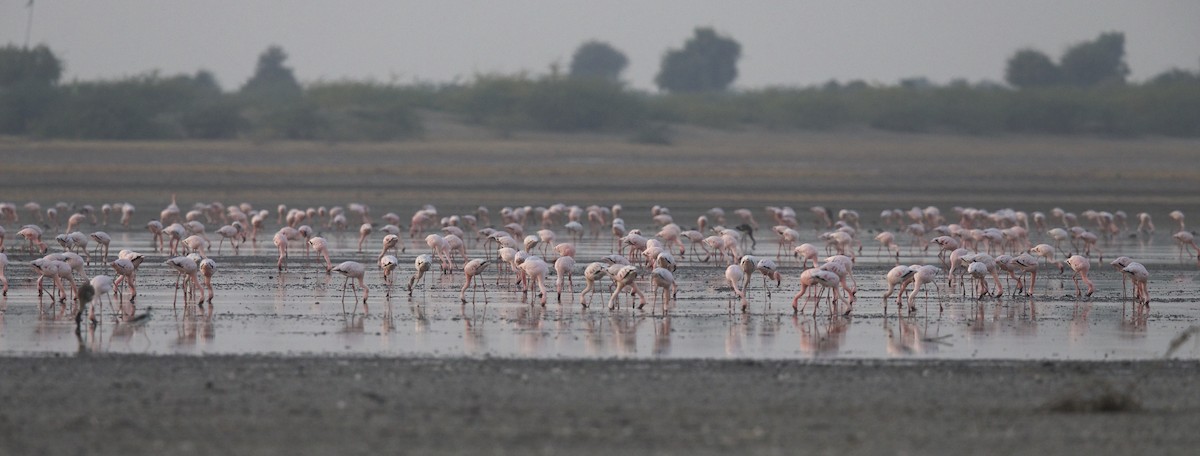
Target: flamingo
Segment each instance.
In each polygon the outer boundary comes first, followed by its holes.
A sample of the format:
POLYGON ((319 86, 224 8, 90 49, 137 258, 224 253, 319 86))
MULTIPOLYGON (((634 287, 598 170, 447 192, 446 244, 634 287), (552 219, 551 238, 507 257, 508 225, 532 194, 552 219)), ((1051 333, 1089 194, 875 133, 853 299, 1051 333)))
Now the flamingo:
POLYGON ((204 278, 204 285, 208 292, 208 296, 207 300, 210 305, 210 310, 214 294, 212 283, 212 277, 216 274, 217 265, 215 261, 210 258, 205 258, 200 261, 198 266, 200 273, 204 278))
POLYGON ((817 266, 818 251, 816 247, 811 244, 805 243, 794 248, 793 251, 795 257, 804 259, 801 265, 802 269, 808 269, 808 261, 812 261, 814 267, 817 266))
POLYGON ((602 278, 607 275, 608 269, 603 263, 597 262, 593 262, 586 267, 584 273, 586 284, 585 288, 581 291, 580 300, 582 307, 588 307, 588 298, 595 293, 595 283, 602 278))
POLYGON ((8 288, 8 280, 6 276, 6 269, 9 263, 9 261, 6 254, 0 252, 0 284, 2 284, 2 296, 7 296, 8 288))
POLYGON ((127 258, 118 258, 109 264, 119 276, 114 282, 114 286, 119 288, 120 283, 124 283, 130 288, 130 301, 132 302, 137 295, 135 282, 136 276, 137 266, 134 262, 127 258))
POLYGON ((1142 212, 1137 215, 1139 221, 1139 225, 1137 229, 1138 232, 1144 232, 1150 234, 1154 234, 1155 230, 1151 215, 1145 212, 1142 212))
POLYGON ((277 249, 278 253, 277 269, 281 272, 284 268, 284 262, 287 256, 288 244, 288 239, 287 234, 282 229, 273 236, 273 242, 277 249))
POLYGON ((136 209, 133 205, 128 203, 124 203, 121 207, 121 212, 122 214, 120 222, 123 227, 129 228, 131 222, 136 209))
POLYGON ((362 248, 363 244, 368 237, 371 233, 372 227, 370 223, 363 223, 359 229, 358 253, 362 253, 362 248))
MULTIPOLYGON (((96 294, 97 304, 103 307, 103 298, 108 296, 110 307, 112 309, 111 295, 114 290, 114 283, 112 277, 105 275, 96 275, 89 282, 96 294)), ((96 321, 94 312, 95 312, 94 305, 90 310, 89 317, 92 321, 96 321)))
POLYGON ((580 222, 576 221, 572 221, 565 224, 564 228, 573 242, 579 242, 582 240, 584 233, 584 228, 580 222))
POLYGON ((1036 280, 1039 262, 1036 258, 1027 253, 1023 253, 1015 257, 1008 263, 1014 270, 1022 272, 1022 278, 1025 273, 1031 273, 1031 280, 1028 287, 1024 287, 1023 280, 1018 278, 1018 291, 1024 291, 1027 296, 1032 296, 1035 290, 1036 280))
POLYGON ((566 256, 574 258, 576 254, 576 248, 575 244, 571 243, 560 243, 554 247, 554 252, 560 257, 566 256))
POLYGON ((330 261, 328 249, 328 244, 325 238, 319 236, 315 236, 308 239, 307 243, 310 248, 318 255, 318 259, 324 259, 325 263, 325 269, 327 274, 331 273, 332 269, 332 265, 330 261))
POLYGON ((184 253, 189 253, 194 252, 198 254, 203 258, 207 257, 206 253, 209 243, 207 239, 199 235, 192 235, 182 240, 181 242, 184 248, 184 253))
MULTIPOLYGON (((111 241, 111 236, 107 233, 103 231, 97 231, 90 234, 89 237, 96 242, 96 254, 100 253, 102 247, 103 249, 103 253, 101 261, 103 263, 107 263, 107 256, 109 253, 109 249, 111 241)), ((98 288, 97 291, 99 293, 98 288)))
POLYGON ((442 235, 435 234, 431 234, 425 237, 426 243, 431 249, 433 255, 436 255, 440 263, 442 273, 452 272, 454 267, 452 259, 449 256, 449 244, 442 235))
MULTIPOLYGON (((1000 282, 999 275, 1000 266, 999 265, 997 259, 985 253, 980 253, 972 256, 970 260, 972 264, 977 263, 983 264, 985 269, 985 274, 991 275, 995 284, 996 292, 992 295, 998 297, 1003 295, 1003 287, 1000 282)), ((969 269, 968 265, 968 273, 970 273, 969 269)))
POLYGON ((749 303, 743 290, 739 289, 739 283, 743 282, 745 277, 745 273, 743 269, 740 265, 734 264, 727 267, 725 271, 725 278, 732 288, 735 294, 741 299, 742 303, 741 309, 743 313, 747 312, 749 303))
POLYGON ((1059 268, 1061 274, 1065 269, 1062 263, 1056 259, 1056 253, 1055 249, 1047 244, 1038 244, 1029 250, 1029 253, 1045 258, 1048 264, 1052 262, 1059 268))
MULTIPOLYGON (((665 315, 667 306, 670 300, 675 298, 677 293, 677 285, 674 277, 671 271, 665 268, 656 268, 651 271, 651 290, 654 298, 654 302, 657 302, 658 294, 658 289, 662 288, 663 304, 663 310, 665 315)), ((652 312, 655 307, 652 303, 652 312)))
POLYGON ((939 247, 938 258, 942 263, 944 265, 948 265, 946 257, 949 253, 961 248, 961 245, 958 239, 950 236, 939 236, 932 239, 930 242, 937 245, 939 247))
POLYGON ((1200 246, 1197 246, 1193 233, 1186 231, 1180 231, 1172 235, 1174 240, 1178 243, 1180 259, 1186 250, 1190 256, 1191 251, 1194 250, 1197 252, 1197 260, 1200 261, 1200 246))
POLYGON ((780 288, 781 284, 782 276, 775 261, 768 258, 759 259, 755 266, 756 270, 763 276, 764 283, 764 287, 769 297, 770 293, 768 289, 767 291, 766 280, 769 278, 776 280, 776 288, 780 288))
POLYGON ((162 229, 163 238, 169 236, 170 238, 168 246, 170 250, 169 255, 177 255, 179 244, 186 235, 186 230, 180 223, 173 223, 162 229))
POLYGON ((1126 256, 1120 256, 1112 261, 1110 264, 1119 274, 1120 272, 1122 277, 1123 297, 1126 295, 1126 283, 1128 279, 1127 275, 1122 273, 1123 269, 1133 262, 1133 260, 1126 256))
POLYGON ((636 284, 637 270, 636 266, 626 265, 620 266, 613 266, 618 268, 613 274, 610 268, 610 274, 616 286, 609 300, 609 309, 614 311, 617 307, 619 294, 626 288, 631 288, 633 295, 637 296, 640 300, 640 305, 636 308, 640 309, 644 307, 646 303, 645 295, 639 289, 636 284))
POLYGON ((1093 282, 1087 277, 1090 270, 1090 262, 1087 258, 1080 255, 1073 255, 1066 260, 1066 262, 1074 272, 1072 278, 1075 283, 1077 290, 1077 295, 1081 295, 1082 291, 1079 284, 1080 276, 1088 289, 1086 296, 1090 297, 1094 293, 1095 289, 1093 282))
POLYGON ((399 254, 397 247, 400 241, 399 235, 389 234, 382 239, 382 249, 378 257, 381 260, 390 251, 394 254, 399 254))
POLYGON ((410 278, 407 288, 410 298, 412 295, 413 287, 416 281, 424 279, 425 273, 432 269, 432 257, 428 254, 420 254, 414 260, 414 264, 415 272, 410 278))
POLYGON ((564 280, 567 282, 569 292, 573 297, 573 274, 575 263, 575 258, 568 256, 560 256, 554 263, 554 267, 557 276, 556 285, 557 300, 561 302, 562 291, 564 280))
POLYGON ((61 301, 65 303, 67 296, 62 283, 63 278, 68 279, 72 285, 72 297, 76 291, 73 278, 71 266, 61 260, 55 259, 54 255, 34 260, 29 264, 36 274, 40 274, 37 281, 38 291, 38 296, 43 296, 43 282, 45 278, 50 278, 61 301))
MULTIPOLYGON (((932 283, 936 286, 935 280, 937 275, 940 271, 937 267, 926 265, 920 267, 915 274, 913 282, 914 284, 913 289, 909 295, 909 300, 908 304, 910 313, 915 311, 915 299, 917 294, 923 285, 932 283)), ((943 305, 939 299, 939 311, 943 311, 943 305)), ((926 303, 928 300, 928 290, 925 291, 926 303)))
POLYGON ((1149 307, 1150 297, 1148 291, 1148 284, 1149 274, 1147 270, 1141 263, 1136 262, 1132 262, 1122 270, 1123 274, 1127 275, 1133 284, 1135 298, 1135 302, 1149 307))
POLYGON ((175 299, 177 300, 180 284, 180 280, 183 280, 184 287, 185 307, 186 307, 189 294, 193 296, 197 290, 200 294, 199 301, 204 302, 204 291, 200 286, 198 278, 199 267, 196 261, 192 257, 186 256, 177 256, 165 261, 164 264, 174 269, 178 273, 177 277, 175 299), (188 285, 191 285, 190 294, 188 285))
POLYGON ((45 253, 48 249, 47 245, 40 239, 43 233, 41 228, 35 225, 27 225, 17 232, 17 235, 25 239, 28 243, 28 252, 35 252, 34 248, 37 248, 36 252, 40 254, 45 253))
POLYGON ((342 295, 343 311, 344 313, 344 301, 346 286, 350 286, 354 293, 355 299, 355 312, 358 303, 357 288, 349 283, 352 279, 357 281, 359 287, 363 288, 363 295, 362 302, 366 304, 369 291, 365 284, 365 268, 361 263, 354 261, 346 261, 333 268, 333 271, 338 273, 345 277, 345 279, 342 290, 342 295))
POLYGON ((901 308, 903 295, 908 284, 912 283, 914 276, 919 269, 917 265, 909 266, 895 266, 886 274, 885 278, 888 285, 888 291, 883 294, 884 308, 886 313, 887 303, 894 292, 897 286, 899 286, 899 292, 896 299, 897 308, 901 308))
POLYGON ((530 256, 522 262, 519 265, 525 276, 524 283, 524 291, 527 292, 533 288, 535 284, 538 288, 539 292, 537 296, 540 298, 540 304, 544 307, 548 298, 545 287, 545 278, 549 271, 549 267, 541 258, 534 256, 530 256))
MULTIPOLYGON (((489 263, 489 260, 479 259, 474 259, 467 262, 464 266, 465 281, 463 287, 460 292, 460 301, 464 304, 466 303, 465 292, 469 286, 473 286, 472 290, 474 295, 479 283, 474 280, 476 276, 481 275, 489 263)), ((486 302, 486 285, 484 288, 486 302)))
POLYGON ((220 255, 223 244, 227 239, 234 250, 236 256, 238 253, 239 244, 234 242, 240 234, 240 230, 233 225, 225 225, 216 230, 217 234, 221 235, 221 239, 218 246, 218 255, 220 255))
POLYGON ((1179 210, 1176 210, 1169 213, 1168 216, 1179 224, 1179 231, 1186 231, 1185 224, 1185 216, 1183 212, 1179 210))
POLYGON ((981 299, 990 294, 990 292, 987 285, 986 278, 988 272, 987 267, 984 263, 978 262, 971 262, 967 267, 967 274, 971 275, 976 286, 977 299, 981 299))
MULTIPOLYGON (((817 300, 814 304, 813 316, 815 317, 819 309, 820 299, 821 294, 826 290, 830 292, 830 310, 831 314, 835 311, 833 310, 840 298, 840 293, 837 288, 842 279, 834 272, 820 269, 814 269, 810 274, 811 286, 820 286, 824 288, 817 296, 817 300)), ((801 307, 800 311, 804 310, 801 307)))
POLYGON ((899 261, 900 249, 898 245, 896 245, 894 235, 888 231, 883 231, 873 238, 881 244, 877 250, 877 254, 881 253, 883 248, 887 248, 889 252, 894 252, 897 263, 899 261))
POLYGON ((390 296, 391 289, 393 284, 392 275, 393 271, 399 266, 399 260, 393 255, 384 255, 378 258, 378 264, 382 272, 382 276, 387 289, 386 296, 390 296))
POLYGON ((464 263, 468 261, 466 246, 462 238, 454 234, 448 234, 442 237, 446 241, 447 247, 447 255, 451 262, 452 269, 455 256, 461 256, 461 261, 464 263))

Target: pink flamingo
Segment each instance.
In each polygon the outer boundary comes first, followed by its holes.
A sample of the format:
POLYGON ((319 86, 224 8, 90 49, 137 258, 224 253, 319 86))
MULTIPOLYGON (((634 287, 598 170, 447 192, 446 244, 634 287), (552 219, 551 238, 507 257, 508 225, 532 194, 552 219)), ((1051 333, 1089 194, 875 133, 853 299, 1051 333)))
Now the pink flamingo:
POLYGON ((523 289, 527 293, 536 285, 539 291, 540 304, 544 307, 548 297, 545 286, 545 279, 549 271, 549 267, 541 258, 534 256, 530 256, 519 264, 525 276, 523 289))
MULTIPOLYGON (((474 259, 467 262, 464 266, 465 281, 463 287, 460 292, 460 301, 464 304, 466 303, 465 294, 466 289, 470 286, 472 287, 473 299, 479 283, 475 281, 475 277, 481 275, 489 263, 489 260, 479 259, 474 259)), ((484 288, 485 300, 486 302, 486 285, 484 288)))
POLYGON ((651 271, 651 289, 653 297, 652 306, 652 312, 656 306, 653 303, 658 301, 658 289, 662 288, 663 305, 664 315, 670 301, 676 297, 677 291, 677 285, 672 272, 665 268, 656 268, 651 271))
POLYGON ((627 288, 631 289, 633 294, 640 299, 640 305, 636 308, 640 309, 644 307, 646 303, 645 295, 639 289, 636 284, 637 272, 637 267, 627 265, 618 267, 615 273, 610 273, 616 286, 609 300, 609 309, 614 311, 619 303, 618 298, 621 292, 627 288))
POLYGON ((0 283, 3 287, 2 296, 7 296, 8 287, 8 280, 6 276, 6 269, 9 263, 9 261, 6 254, 0 252, 0 283))
POLYGON ((1150 297, 1148 291, 1148 284, 1149 274, 1147 270, 1141 263, 1136 262, 1132 262, 1121 271, 1130 279, 1133 284, 1135 298, 1135 302, 1148 307, 1150 302, 1150 297))
POLYGON ((324 259, 325 263, 325 269, 327 274, 331 273, 332 269, 332 265, 330 261, 327 242, 325 238, 317 236, 309 238, 307 243, 310 248, 318 255, 319 259, 324 259))
POLYGON ((378 258, 378 264, 381 270, 386 290, 385 296, 390 297, 391 290, 393 285, 392 273, 399 265, 399 260, 393 255, 384 255, 378 258))
POLYGON ((175 298, 177 301, 180 284, 180 280, 183 280, 184 289, 185 307, 186 308, 189 295, 194 296, 195 292, 200 291, 199 302, 204 302, 204 291, 199 284, 198 275, 199 270, 197 262, 192 258, 188 256, 179 256, 166 260, 164 264, 174 269, 177 273, 177 277, 175 298))
POLYGON ((586 284, 585 288, 581 291, 580 300, 582 307, 587 308, 590 295, 594 295, 596 288, 595 283, 607 275, 608 269, 604 264, 599 262, 593 262, 586 267, 584 273, 584 277, 586 284))
POLYGON ((743 282, 745 278, 745 273, 743 268, 737 264, 727 266, 725 273, 726 280, 730 285, 736 295, 741 299, 742 305, 741 309, 743 313, 747 312, 749 303, 743 290, 739 289, 739 283, 743 282))
POLYGON ((884 310, 886 311, 888 301, 898 286, 900 287, 896 300, 896 304, 898 309, 902 307, 902 297, 904 296, 907 285, 913 282, 914 276, 919 269, 918 265, 911 265, 909 266, 895 266, 886 274, 885 278, 888 285, 888 291, 883 294, 884 310))
POLYGON ((1178 210, 1176 210, 1169 213, 1168 216, 1179 224, 1179 231, 1186 231, 1185 224, 1185 216, 1183 212, 1178 210))
POLYGON ((1087 277, 1090 270, 1090 261, 1085 257, 1078 255, 1073 255, 1066 260, 1066 262, 1074 272, 1072 278, 1075 283, 1077 290, 1077 295, 1083 294, 1079 283, 1081 277, 1083 281, 1087 286, 1088 290, 1086 296, 1090 297, 1094 293, 1095 289, 1093 282, 1087 277))
POLYGON ((441 236, 437 234, 429 234, 425 239, 432 252, 438 259, 441 265, 441 269, 442 273, 452 273, 455 265, 449 255, 449 243, 441 236))
POLYGON ((370 223, 363 223, 359 229, 358 253, 362 253, 362 248, 363 244, 368 237, 371 233, 372 227, 370 223))
POLYGON ((95 253, 99 254, 102 247, 103 253, 101 261, 103 263, 107 263, 107 256, 109 253, 109 249, 111 241, 111 236, 103 231, 97 231, 90 234, 89 237, 96 242, 96 249, 95 253))
POLYGON ((43 233, 41 229, 35 225, 27 225, 17 232, 17 235, 27 240, 28 246, 28 251, 32 253, 35 252, 35 246, 37 253, 45 253, 48 249, 47 245, 40 239, 43 233))
POLYGON ((273 242, 277 249, 278 255, 277 267, 281 272, 284 268, 284 262, 287 256, 288 244, 288 239, 287 234, 282 230, 273 235, 273 242))
POLYGON ((567 282, 569 294, 573 295, 573 273, 575 265, 575 261, 573 257, 567 256, 560 256, 554 263, 554 267, 557 276, 556 285, 557 300, 561 302, 562 289, 565 280, 567 282))
MULTIPOLYGON (((914 282, 913 290, 910 292, 908 306, 910 312, 916 311, 915 300, 917 293, 919 293, 923 285, 933 283, 936 289, 936 276, 940 271, 937 267, 926 265, 920 267, 914 276, 913 284, 914 282)), ((939 311, 943 311, 943 306, 939 298, 939 311)), ((926 303, 928 300, 928 290, 926 289, 925 293, 926 303)))
POLYGON ((817 266, 818 250, 816 247, 811 244, 805 243, 794 248, 793 251, 795 257, 804 259, 801 265, 802 269, 808 269, 808 261, 812 261, 813 267, 817 266))
POLYGON ((411 297, 415 282, 419 280, 423 280, 426 272, 430 271, 432 266, 432 257, 428 254, 420 254, 414 260, 414 274, 410 278, 407 290, 411 297))
POLYGON ((333 271, 338 273, 345 277, 345 279, 342 290, 342 295, 343 311, 344 313, 344 303, 345 291, 348 285, 353 290, 355 298, 355 304, 354 311, 356 311, 358 301, 357 292, 357 287, 352 286, 350 283, 352 279, 356 281, 359 287, 363 288, 363 295, 362 302, 366 304, 368 297, 369 291, 365 284, 365 267, 360 263, 353 261, 346 261, 333 268, 333 271))
POLYGON ((1123 269, 1133 262, 1133 260, 1126 256, 1120 256, 1112 261, 1110 264, 1118 273, 1121 273, 1122 279, 1122 284, 1123 298, 1126 296, 1127 292, 1126 282, 1128 281, 1127 275, 1123 273, 1123 269))
POLYGON ((1194 249, 1197 253, 1197 260, 1200 261, 1200 246, 1197 246, 1193 233, 1186 231, 1179 231, 1172 236, 1179 246, 1180 257, 1181 259, 1185 251, 1189 254, 1194 249))

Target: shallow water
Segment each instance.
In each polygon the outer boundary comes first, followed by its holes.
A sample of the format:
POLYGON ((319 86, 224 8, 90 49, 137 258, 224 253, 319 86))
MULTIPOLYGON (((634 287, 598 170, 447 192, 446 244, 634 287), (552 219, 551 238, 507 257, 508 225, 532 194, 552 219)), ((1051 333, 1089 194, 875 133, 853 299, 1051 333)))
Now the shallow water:
MULTIPOLYGON (((406 356, 757 358, 1138 359, 1162 357, 1173 339, 1200 318, 1197 284, 1200 271, 1194 259, 1179 259, 1175 244, 1161 232, 1151 242, 1128 238, 1104 246, 1104 263, 1091 270, 1098 291, 1090 299, 1078 300, 1069 274, 1043 268, 1034 297, 972 299, 944 287, 916 300, 918 311, 898 313, 895 304, 883 305, 884 274, 896 261, 875 256, 875 244, 868 238, 855 270, 859 289, 851 316, 831 316, 826 305, 816 314, 795 315, 790 305, 800 269, 793 263, 783 268, 784 284, 767 296, 758 275, 751 284, 749 313, 738 312, 731 289, 723 285, 723 267, 690 260, 680 261, 678 297, 666 310, 632 310, 629 296, 621 297, 622 309, 607 310, 607 282, 584 309, 577 292, 557 301, 552 290, 544 309, 533 294, 527 295, 497 281, 496 265, 490 265, 484 275, 485 288, 463 306, 458 300, 463 274, 443 275, 434 271, 410 298, 402 288, 412 270, 413 256, 429 251, 423 243, 403 254, 390 298, 375 265, 380 234, 371 235, 364 253, 356 253, 357 236, 329 234, 333 263, 352 259, 368 265, 368 304, 355 306, 352 294, 342 300, 342 277, 328 274, 296 243, 284 274, 274 270, 275 252, 268 239, 234 257, 226 246, 218 261, 215 304, 202 311, 176 304, 173 272, 161 264, 166 255, 151 253, 149 237, 144 232, 114 233, 112 252, 128 247, 149 254, 138 276, 136 307, 124 299, 118 303, 125 313, 151 314, 143 323, 128 323, 107 303, 99 323, 76 335, 73 317, 37 294, 27 263, 33 257, 14 251, 21 244, 8 242, 10 291, 0 302, 0 355, 94 352, 174 354, 301 353, 406 356), (1122 298, 1121 278, 1106 262, 1118 255, 1129 255, 1150 268, 1153 303, 1148 312, 1135 312, 1130 301, 1122 298)), ((582 268, 610 252, 611 238, 603 234, 599 240, 580 241, 574 290, 583 289, 582 268)), ((1200 359, 1200 345, 1194 339, 1181 345, 1174 357, 1200 359)), ((776 251, 772 236, 760 240, 756 253, 769 257, 776 251)), ((937 263, 935 254, 902 256, 902 263, 937 263)), ((816 244, 814 231, 806 230, 802 241, 816 244)), ((94 263, 87 272, 113 274, 94 263)), ((469 253, 479 257, 483 250, 476 244, 469 253)))

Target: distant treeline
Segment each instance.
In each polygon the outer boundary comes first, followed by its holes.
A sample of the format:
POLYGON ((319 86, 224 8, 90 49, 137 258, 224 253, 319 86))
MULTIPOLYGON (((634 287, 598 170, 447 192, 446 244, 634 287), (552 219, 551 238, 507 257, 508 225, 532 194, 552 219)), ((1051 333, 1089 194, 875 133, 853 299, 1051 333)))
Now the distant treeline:
POLYGON ((150 74, 114 80, 59 82, 62 64, 47 47, 26 48, 0 47, 0 134, 42 138, 99 139, 282 139, 348 141, 383 141, 418 137, 423 133, 418 109, 456 114, 467 122, 494 128, 501 133, 525 130, 617 132, 630 135, 635 141, 669 143, 666 124, 690 124, 726 129, 754 126, 782 130, 829 130, 867 127, 902 132, 947 132, 969 134, 1019 133, 1200 136, 1200 74, 1176 69, 1143 83, 1030 84, 1018 89, 998 84, 953 83, 939 86, 919 78, 888 86, 854 82, 831 82, 820 86, 733 91, 677 91, 655 94, 629 89, 614 78, 552 73, 548 75, 482 75, 464 83, 412 84, 348 81, 299 84, 284 63, 287 54, 273 46, 260 56, 254 77, 234 93, 222 89, 211 74, 173 75, 150 74))

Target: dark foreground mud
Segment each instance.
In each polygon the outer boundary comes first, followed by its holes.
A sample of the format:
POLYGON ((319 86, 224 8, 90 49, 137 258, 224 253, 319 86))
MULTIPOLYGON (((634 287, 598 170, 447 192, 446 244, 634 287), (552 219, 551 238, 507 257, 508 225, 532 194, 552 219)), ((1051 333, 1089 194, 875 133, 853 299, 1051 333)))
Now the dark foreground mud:
POLYGON ((1193 388, 1200 362, 911 362, 843 361, 832 363, 733 361, 687 361, 402 359, 273 357, 188 357, 98 356, 78 358, 0 358, 0 454, 364 454, 368 453, 565 454, 848 454, 1132 454, 1148 450, 1155 454, 1193 454, 1200 445, 1200 397, 1193 388))

